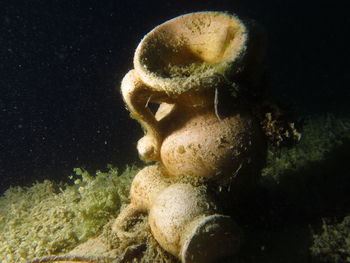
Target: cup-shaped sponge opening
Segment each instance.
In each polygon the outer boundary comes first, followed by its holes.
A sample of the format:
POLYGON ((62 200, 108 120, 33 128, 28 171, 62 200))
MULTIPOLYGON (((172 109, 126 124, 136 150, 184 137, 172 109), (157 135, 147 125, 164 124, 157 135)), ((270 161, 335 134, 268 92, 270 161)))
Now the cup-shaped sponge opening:
POLYGON ((239 67, 239 62, 245 54, 247 43, 247 30, 242 21, 235 16, 221 12, 196 12, 177 17, 160 25, 147 34, 140 43, 136 51, 134 59, 134 65, 142 80, 148 85, 156 89, 163 90, 169 93, 179 94, 190 89, 213 85, 214 77, 217 82, 217 76, 222 75, 239 67))

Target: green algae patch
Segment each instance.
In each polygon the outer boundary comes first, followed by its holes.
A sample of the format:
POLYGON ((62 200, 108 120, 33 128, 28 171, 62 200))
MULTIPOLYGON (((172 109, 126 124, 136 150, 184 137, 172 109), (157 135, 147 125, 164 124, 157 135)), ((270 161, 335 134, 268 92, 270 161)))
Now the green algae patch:
POLYGON ((319 162, 325 160, 327 156, 330 152, 343 145, 345 141, 350 140, 350 118, 346 117, 338 117, 331 114, 321 116, 313 116, 305 118, 305 124, 302 132, 302 136, 299 144, 291 148, 284 148, 278 149, 271 147, 268 152, 267 161, 267 166, 262 172, 263 177, 272 179, 278 183, 286 174, 293 174, 296 176, 301 173, 299 172, 313 162, 319 162))
POLYGON ((89 238, 96 236, 110 219, 117 216, 122 203, 127 202, 130 185, 133 178, 137 171, 136 167, 129 167, 119 176, 117 168, 109 167, 108 173, 99 171, 93 177, 86 171, 79 168, 75 169, 76 176, 72 176, 73 184, 56 183, 46 180, 31 187, 13 187, 7 190, 0 199, 0 262, 23 262, 29 259, 36 257, 66 253, 89 238))
MULTIPOLYGON (((344 193, 348 193, 348 180, 338 168, 342 168, 344 152, 348 152, 350 139, 350 117, 339 117, 330 114, 322 116, 307 117, 300 142, 296 147, 279 149, 271 147, 269 151, 267 165, 263 172, 261 187, 264 191, 258 201, 234 212, 238 214, 238 223, 244 228, 247 235, 246 243, 240 254, 244 262, 279 262, 287 257, 295 258, 295 262, 302 262, 312 255, 316 258, 324 258, 326 262, 349 262, 350 216, 346 217, 341 223, 336 224, 324 223, 321 231, 312 233, 310 229, 314 229, 327 217, 340 217, 333 208, 335 204, 342 209, 343 216, 350 213, 344 193), (335 155, 338 149, 342 149, 341 155, 335 155)), ((119 175, 117 169, 110 166, 108 172, 97 172, 95 176, 82 169, 75 169, 76 175, 72 177, 72 184, 60 184, 48 181, 37 183, 30 188, 16 187, 10 188, 0 199, 0 262, 23 262, 31 258, 49 255, 74 254, 78 245, 84 245, 85 241, 96 239, 104 242, 107 249, 113 251, 115 256, 122 255, 126 262, 130 262, 134 259, 138 262, 179 262, 161 248, 151 234, 146 215, 137 218, 130 238, 120 240, 111 230, 111 224, 118 215, 121 206, 129 202, 128 198, 130 185, 138 169, 129 167, 123 174, 119 175)))
POLYGON ((323 262, 350 262, 350 215, 344 218, 342 222, 338 223, 332 223, 323 221, 322 229, 322 233, 313 235, 313 244, 310 249, 312 254, 318 258, 323 262))
POLYGON ((246 224, 247 241, 245 251, 249 255, 254 255, 245 262, 278 262, 282 261, 295 262, 350 262, 350 239, 350 210, 349 206, 350 200, 349 192, 350 186, 348 167, 350 144, 350 117, 327 114, 320 116, 312 116, 306 117, 301 139, 298 145, 291 148, 280 148, 270 147, 268 154, 267 166, 263 170, 259 192, 256 203, 253 202, 247 216, 239 223, 246 224), (323 221, 323 229, 319 228, 323 221))

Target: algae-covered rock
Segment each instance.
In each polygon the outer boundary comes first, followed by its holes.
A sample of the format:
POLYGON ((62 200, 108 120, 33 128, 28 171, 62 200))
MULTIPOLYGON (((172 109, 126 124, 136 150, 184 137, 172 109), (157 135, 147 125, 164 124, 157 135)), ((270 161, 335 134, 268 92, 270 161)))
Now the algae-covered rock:
MULTIPOLYGON (((261 258, 270 258, 268 262, 276 262, 273 258, 282 257, 288 262, 318 262, 322 259, 326 262, 349 262, 350 218, 345 218, 341 224, 323 224, 323 231, 318 229, 323 220, 333 219, 342 220, 345 214, 350 215, 350 197, 349 193, 350 185, 348 167, 350 144, 350 116, 337 116, 329 114, 321 116, 312 116, 306 117, 301 139, 298 145, 291 148, 278 149, 271 147, 268 154, 267 166, 263 171, 262 183, 265 194, 258 200, 260 211, 251 214, 261 218, 261 225, 260 234, 263 238, 256 243, 265 248, 264 253, 256 250, 256 254, 262 254, 261 258), (270 236, 270 241, 267 241, 266 236, 270 236), (283 242, 275 242, 283 238, 283 242), (271 256, 267 256, 268 250, 271 256)), ((255 226, 250 226, 253 230, 252 238, 260 235, 255 226)))
POLYGON ((75 182, 69 185, 46 180, 31 187, 13 187, 7 190, 0 199, 0 262, 22 262, 31 258, 48 255, 53 255, 67 252, 88 239, 98 234, 106 223, 118 214, 121 204, 127 200, 130 183, 136 172, 136 167, 128 167, 120 176, 116 168, 110 167, 107 173, 97 171, 96 176, 92 176, 86 171, 79 168, 75 169, 76 176, 71 177, 75 182))
MULTIPOLYGON (((267 166, 263 171, 262 186, 269 194, 261 197, 257 205, 250 205, 234 212, 240 217, 242 225, 246 224, 247 241, 241 253, 242 262, 280 262, 288 257, 289 262, 309 262, 311 254, 328 262, 349 262, 350 215, 337 224, 324 223, 321 231, 315 230, 323 218, 343 218, 344 214, 350 214, 348 206, 350 200, 345 195, 349 180, 341 172, 346 165, 342 162, 350 144, 350 119, 345 117, 336 117, 332 115, 306 117, 302 138, 296 147, 280 149, 270 148, 267 166), (334 204, 341 210, 341 215, 334 208, 334 204), (340 154, 334 155, 339 149, 343 150, 340 154), (309 229, 314 229, 314 235, 309 229)), ((107 250, 113 250, 115 255, 129 261, 136 257, 138 262, 178 262, 161 248, 152 236, 145 215, 136 218, 130 229, 131 235, 128 239, 120 240, 114 236, 110 229, 111 219, 117 217, 121 205, 128 203, 129 187, 137 168, 130 167, 122 175, 118 175, 117 169, 110 166, 108 172, 97 172, 95 176, 82 169, 76 169, 71 184, 56 183, 48 181, 37 183, 30 187, 15 187, 8 189, 0 199, 0 263, 23 262, 29 259, 49 255, 75 254, 85 255, 80 252, 95 240, 102 242, 107 250)))
POLYGON ((344 218, 342 222, 335 224, 328 223, 324 220, 322 227, 322 233, 314 235, 314 239, 313 244, 310 249, 313 255, 317 257, 324 262, 350 262, 350 215, 344 218))
POLYGON ((317 116, 310 116, 306 117, 301 139, 297 145, 291 148, 284 148, 278 149, 274 148, 270 148, 267 159, 267 165, 262 174, 263 176, 272 178, 278 182, 285 174, 290 173, 297 175, 299 171, 314 162, 321 161, 325 159, 328 153, 340 146, 346 141, 350 139, 350 118, 337 116, 330 114, 317 116))

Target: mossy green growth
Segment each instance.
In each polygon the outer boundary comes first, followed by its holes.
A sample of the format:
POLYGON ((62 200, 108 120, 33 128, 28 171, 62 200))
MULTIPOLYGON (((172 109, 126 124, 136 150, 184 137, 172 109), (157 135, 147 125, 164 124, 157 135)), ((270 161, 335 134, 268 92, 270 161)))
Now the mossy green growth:
POLYGON ((321 261, 326 262, 350 262, 350 216, 348 216, 343 219, 343 221, 337 224, 328 223, 324 221, 322 226, 323 232, 320 234, 314 234, 314 241, 312 246, 310 249, 312 254, 318 257, 321 261))
POLYGON ((121 204, 127 202, 131 182, 138 169, 129 166, 120 176, 117 169, 109 166, 108 172, 97 171, 96 176, 92 176, 86 171, 79 168, 75 169, 75 176, 71 177, 73 184, 56 183, 46 180, 31 187, 13 187, 7 190, 0 199, 0 262, 8 263, 13 262, 22 262, 35 257, 65 253, 89 238, 97 235, 109 220, 118 214, 121 204))
POLYGON ((212 78, 220 82, 224 81, 230 84, 230 82, 226 76, 230 69, 230 64, 225 62, 221 63, 214 64, 203 61, 198 61, 186 64, 181 64, 177 65, 169 64, 163 68, 159 73, 161 76, 175 79, 178 78, 198 78, 198 76, 204 77, 206 74, 208 78, 212 78))
MULTIPOLYGON (((302 222, 312 229, 314 233, 304 237, 311 248, 304 251, 310 257, 309 251, 316 262, 322 261, 334 263, 343 262, 350 262, 350 215, 349 200, 347 192, 348 182, 347 176, 348 172, 346 168, 348 159, 346 155, 350 145, 350 117, 328 114, 321 116, 311 116, 306 118, 300 143, 292 148, 277 149, 272 147, 268 153, 267 165, 263 172, 262 182, 269 194, 274 193, 274 198, 271 202, 280 209, 277 213, 288 222, 298 221, 302 222), (339 224, 330 224, 325 218, 336 218, 343 217, 345 213, 349 215, 339 224), (316 231, 318 224, 323 222, 322 231, 316 231), (285 204, 287 208, 281 212, 280 203, 285 204), (284 200, 275 200, 282 197, 284 200), (302 217, 306 221, 300 221, 302 217)), ((299 246, 305 241, 299 240, 294 246, 300 250, 305 249, 299 246)), ((287 249, 298 251, 289 245, 287 249)), ((303 233, 301 226, 299 232, 303 233)), ((294 230, 297 235, 299 230, 294 230)), ((284 238, 289 239, 286 235, 284 238)))
MULTIPOLYGON (((75 169, 76 176, 72 176, 73 184, 59 184, 48 181, 37 183, 30 188, 18 187, 9 188, 0 199, 0 262, 8 263, 17 262, 23 262, 34 257, 49 255, 64 254, 91 237, 97 236, 110 219, 117 217, 121 204, 128 202, 129 187, 137 169, 133 167, 128 168, 122 175, 118 175, 118 170, 110 166, 108 172, 98 172, 93 176, 83 169, 75 169)), ((306 188, 304 193, 301 186, 306 180, 301 180, 296 184, 289 184, 290 180, 282 180, 287 177, 305 177, 303 170, 312 163, 322 164, 329 153, 349 142, 350 138, 350 118, 330 115, 307 118, 301 141, 296 147, 278 150, 272 147, 269 152, 267 166, 263 171, 263 180, 275 182, 279 186, 277 190, 284 193, 286 189, 293 188, 304 194, 311 189, 306 188)), ((323 232, 314 236, 314 244, 311 249, 312 254, 324 257, 327 262, 347 262, 349 255, 350 220, 347 216, 342 223, 335 225, 324 224, 323 232)), ((272 245, 276 243, 281 244, 285 242, 273 242, 281 238, 279 227, 262 230, 262 245, 266 245, 266 234, 271 236, 270 250, 278 252, 282 247, 272 245), (273 233, 277 233, 274 238, 273 233)), ((261 250, 260 246, 256 247, 252 246, 250 253, 272 262, 261 250)), ((300 197, 301 201, 294 204, 298 206, 304 205, 304 209, 291 211, 309 211, 311 207, 305 204, 310 195, 300 197)), ((268 220, 272 220, 268 201, 263 207, 268 220)), ((278 210, 277 218, 287 219, 294 214, 285 214, 278 210)), ((295 249, 286 242, 286 251, 291 251, 297 253, 296 245, 295 249)), ((253 225, 251 240, 257 239, 258 234, 253 225)), ((154 245, 147 243, 152 251, 159 249, 155 240, 154 245)), ((293 201, 296 195, 284 196, 288 201, 293 201)), ((256 214, 251 225, 256 224, 256 219, 262 214, 256 214)), ((316 215, 313 219, 321 220, 322 215, 316 215)), ((336 181, 338 174, 331 174, 336 181)), ((313 222, 304 222, 310 225, 314 228, 313 222)), ((317 194, 321 186, 316 185, 317 194)), ((295 213, 295 220, 301 216, 295 213)), ((143 231, 146 236, 146 223, 143 231)), ((317 173, 311 179, 317 179, 317 173)), ((282 237, 290 240, 288 235, 282 237)), ((298 238, 297 243, 303 243, 298 238)), ((255 259, 247 262, 257 262, 255 259)), ((286 222, 286 226, 293 220, 286 222)))
POLYGON ((331 114, 320 116, 310 116, 305 119, 305 125, 302 132, 302 137, 299 144, 291 148, 283 148, 279 149, 271 148, 268 152, 267 165, 262 174, 265 178, 269 178, 278 182, 284 175, 291 173, 297 175, 300 170, 306 167, 312 162, 323 161, 328 153, 340 146, 346 141, 350 139, 350 117, 338 117, 331 114))
POLYGON ((180 77, 189 77, 192 75, 198 75, 214 69, 214 66, 208 63, 204 62, 195 62, 191 63, 182 65, 173 65, 169 64, 165 67, 164 67, 162 75, 173 78, 180 77))

